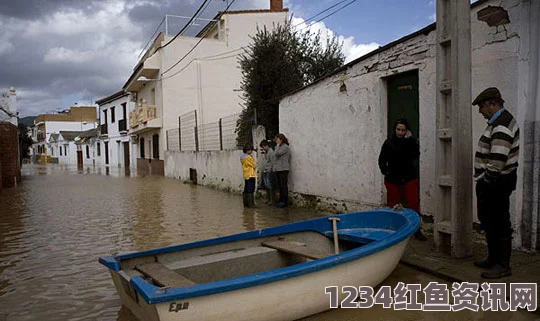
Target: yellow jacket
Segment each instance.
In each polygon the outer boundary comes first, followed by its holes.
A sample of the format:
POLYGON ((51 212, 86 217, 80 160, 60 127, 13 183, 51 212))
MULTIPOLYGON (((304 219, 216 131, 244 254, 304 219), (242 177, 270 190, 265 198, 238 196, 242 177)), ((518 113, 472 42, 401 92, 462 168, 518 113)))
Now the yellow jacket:
POLYGON ((241 157, 241 162, 244 180, 248 180, 250 178, 257 178, 257 175, 256 170, 257 164, 252 156, 248 154, 243 154, 241 157))

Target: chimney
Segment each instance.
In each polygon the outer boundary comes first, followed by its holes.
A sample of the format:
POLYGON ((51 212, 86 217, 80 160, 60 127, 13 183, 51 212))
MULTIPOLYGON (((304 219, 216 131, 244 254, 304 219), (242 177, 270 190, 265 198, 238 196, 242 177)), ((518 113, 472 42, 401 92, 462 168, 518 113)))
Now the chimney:
POLYGON ((270 0, 270 10, 275 11, 281 11, 283 8, 283 0, 270 0))

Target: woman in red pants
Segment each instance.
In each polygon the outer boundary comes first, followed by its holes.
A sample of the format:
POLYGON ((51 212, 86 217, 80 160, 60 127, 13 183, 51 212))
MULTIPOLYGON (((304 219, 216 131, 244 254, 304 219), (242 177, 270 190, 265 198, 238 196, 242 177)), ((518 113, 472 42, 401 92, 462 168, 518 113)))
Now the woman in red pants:
MULTIPOLYGON (((413 136, 407 119, 399 119, 395 124, 391 137, 386 140, 383 145, 378 160, 379 167, 384 177, 384 183, 387 190, 387 204, 390 208, 399 203, 403 203, 402 199, 406 201, 406 206, 420 214, 418 177, 417 172, 414 166, 414 161, 419 159, 419 145, 417 140, 413 136)), ((426 238, 419 229, 415 234, 416 239, 424 241, 426 238)))

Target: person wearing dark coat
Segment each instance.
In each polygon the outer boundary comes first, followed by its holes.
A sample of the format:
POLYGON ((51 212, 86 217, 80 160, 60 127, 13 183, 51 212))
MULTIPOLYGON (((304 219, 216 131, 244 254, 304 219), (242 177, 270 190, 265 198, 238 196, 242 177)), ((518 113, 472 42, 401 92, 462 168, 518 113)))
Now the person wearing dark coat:
MULTIPOLYGON (((419 182, 417 172, 414 165, 414 161, 418 159, 420 154, 418 140, 413 137, 409 123, 406 119, 399 119, 394 125, 391 137, 385 140, 378 158, 378 164, 381 171, 384 176, 384 182, 387 192, 387 205, 391 207, 402 203, 402 196, 404 196, 406 206, 420 214, 419 193, 419 182)), ((420 229, 415 233, 415 237, 420 240, 425 241, 426 239, 420 229)))

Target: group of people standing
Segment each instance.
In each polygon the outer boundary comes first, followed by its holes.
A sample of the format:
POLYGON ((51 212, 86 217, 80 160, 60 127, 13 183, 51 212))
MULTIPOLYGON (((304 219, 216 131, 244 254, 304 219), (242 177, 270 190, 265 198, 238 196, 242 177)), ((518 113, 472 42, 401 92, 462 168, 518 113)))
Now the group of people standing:
MULTIPOLYGON (((487 244, 487 258, 474 262, 475 266, 486 270, 480 276, 486 279, 496 279, 511 275, 510 260, 512 248, 512 237, 513 231, 509 213, 510 196, 516 187, 519 147, 519 128, 516 120, 504 107, 504 101, 498 89, 494 87, 490 87, 481 92, 471 104, 478 107, 478 111, 487 121, 487 127, 479 140, 474 163, 474 178, 476 182, 477 212, 481 227, 485 232, 487 244)), ((413 138, 410 126, 406 119, 400 119, 394 125, 391 137, 386 140, 382 146, 378 161, 380 170, 384 176, 384 183, 387 190, 387 205, 392 207, 403 202, 407 204, 408 208, 420 213, 419 199, 418 172, 413 164, 419 157, 419 145, 417 139, 413 138)), ((415 235, 419 240, 426 240, 425 236, 418 230, 415 235)))
MULTIPOLYGON (((268 140, 261 141, 260 146, 262 149, 262 155, 259 168, 262 174, 262 181, 267 193, 267 204, 271 205, 275 205, 280 208, 287 207, 289 203, 288 198, 288 176, 290 168, 290 152, 288 139, 284 134, 280 133, 274 138, 275 146, 275 150, 271 145, 272 142, 268 140), (279 199, 276 203, 276 190, 279 191, 279 199)), ((243 148, 243 153, 241 157, 241 162, 243 173, 243 177, 245 182, 243 196, 244 207, 255 207, 254 196, 257 176, 257 163, 252 155, 254 149, 251 143, 246 143, 243 148)))
MULTIPOLYGON (((475 266, 489 270, 482 273, 483 278, 493 279, 511 275, 510 258, 512 247, 512 227, 509 210, 511 193, 516 189, 519 145, 519 130, 516 120, 504 107, 504 102, 498 89, 491 87, 480 93, 472 103, 489 123, 480 139, 475 157, 475 174, 478 218, 486 235, 488 254, 486 259, 474 263, 475 266)), ((384 182, 387 192, 387 206, 392 207, 404 203, 409 208, 420 214, 419 189, 419 177, 415 163, 419 158, 420 152, 418 140, 414 138, 409 122, 405 119, 400 119, 394 124, 391 136, 383 143, 378 159, 378 165, 384 177, 384 182)), ((276 205, 280 207, 288 207, 288 177, 290 166, 290 152, 288 139, 282 134, 278 134, 274 140, 276 146, 274 151, 270 141, 264 140, 260 143, 263 153, 261 165, 262 180, 268 196, 267 204, 274 204, 276 200, 276 186, 279 191, 279 200, 276 205)), ((257 176, 257 163, 252 156, 253 146, 249 143, 244 146, 241 161, 245 183, 244 194, 244 207, 255 207, 254 194, 257 176)), ((420 229, 414 234, 417 239, 426 240, 420 229)))

